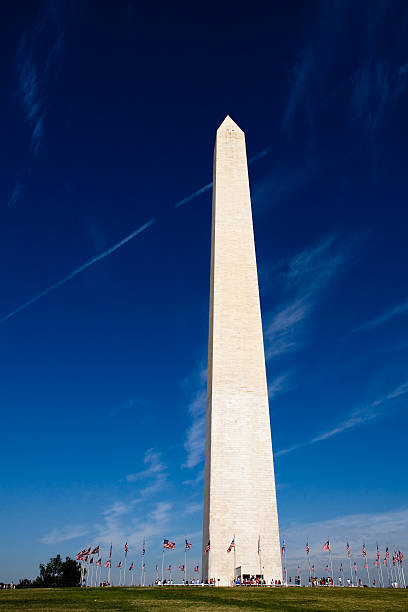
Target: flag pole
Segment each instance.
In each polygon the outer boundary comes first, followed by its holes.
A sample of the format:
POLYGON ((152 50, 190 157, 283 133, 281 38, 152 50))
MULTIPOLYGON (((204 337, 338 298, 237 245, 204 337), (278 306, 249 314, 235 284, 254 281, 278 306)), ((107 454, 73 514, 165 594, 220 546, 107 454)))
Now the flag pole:
POLYGON ((164 546, 162 549, 162 584, 163 586, 164 578, 164 546))
POLYGON ((385 557, 386 564, 385 562, 385 564, 387 568, 388 585, 390 588, 391 584, 390 570, 387 558, 385 557))
POLYGON ((307 537, 306 554, 308 562, 309 576, 309 581, 311 585, 311 574, 310 557, 310 551, 308 542, 308 538, 307 537))
POLYGON ((286 557, 286 543, 285 541, 284 557, 285 569, 284 567, 285 577, 285 586, 287 586, 287 574, 286 557))
MULTIPOLYGON (((369 588, 370 586, 370 581, 369 566, 368 562, 367 553, 365 553, 365 563, 367 571, 368 583, 369 588)), ((365 546, 364 544, 364 548, 365 550, 365 546)))
MULTIPOLYGON (((261 545, 260 534, 258 537, 258 553, 259 557, 260 571, 260 576, 263 576, 262 571, 262 567, 261 550, 261 545)), ((235 551, 235 546, 234 549, 235 551)))
POLYGON ((187 550, 186 546, 187 542, 187 538, 185 536, 185 546, 184 563, 184 584, 186 584, 186 561, 187 555, 186 557, 187 550))
POLYGON ((329 547, 329 558, 331 571, 331 575, 333 584, 334 585, 333 567, 332 564, 331 548, 331 544, 329 539, 328 537, 329 547))
POLYGON ((382 564, 380 558, 381 555, 380 554, 378 547, 378 542, 377 545, 377 553, 378 569, 380 577, 380 581, 382 588, 384 588, 384 584, 382 568, 382 564))
POLYGON ((140 586, 143 586, 143 563, 144 559, 143 554, 143 544, 142 546, 142 552, 141 567, 141 571, 140 586))
POLYGON ((126 551, 127 546, 127 542, 126 540, 125 556, 124 563, 123 580, 123 586, 126 586, 126 578, 127 560, 127 549, 126 551))
POLYGON ((396 565, 398 569, 398 581, 401 586, 403 583, 402 579, 401 566, 399 550, 397 554, 397 551, 395 547, 395 551, 396 565))
POLYGON ((236 578, 235 574, 236 568, 236 537, 234 533, 234 558, 233 556, 234 563, 233 580, 233 584, 235 584, 236 578))
POLYGON ((112 541, 111 544, 109 556, 109 560, 108 577, 108 585, 111 586, 111 568, 112 550, 112 541))
POLYGON ((348 545, 349 540, 347 538, 347 544, 348 548, 347 553, 349 559, 350 571, 351 586, 353 587, 354 585, 353 575, 352 571, 352 567, 351 554, 349 544, 348 545))

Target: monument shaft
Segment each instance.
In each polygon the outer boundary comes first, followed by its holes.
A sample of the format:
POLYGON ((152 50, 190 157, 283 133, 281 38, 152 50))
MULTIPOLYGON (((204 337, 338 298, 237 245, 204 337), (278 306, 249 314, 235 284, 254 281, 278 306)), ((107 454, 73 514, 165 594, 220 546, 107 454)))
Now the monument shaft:
POLYGON ((275 483, 263 339, 251 205, 244 133, 228 116, 217 131, 214 160, 211 262, 210 314, 209 331, 207 403, 203 537, 203 550, 210 543, 210 551, 202 554, 203 580, 215 579, 219 585, 230 585, 234 579, 236 567, 241 567, 241 575, 262 575, 267 582, 282 577, 275 483), (235 537, 235 554, 226 550, 235 537))

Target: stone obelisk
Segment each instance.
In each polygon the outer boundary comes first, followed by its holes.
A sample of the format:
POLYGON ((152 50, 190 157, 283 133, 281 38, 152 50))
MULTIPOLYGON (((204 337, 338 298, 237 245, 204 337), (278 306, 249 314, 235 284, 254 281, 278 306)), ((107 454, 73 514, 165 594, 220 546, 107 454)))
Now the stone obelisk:
POLYGON ((227 116, 217 131, 214 160, 212 220, 210 309, 208 363, 207 408, 203 533, 203 581, 215 579, 216 584, 227 586, 232 584, 236 575, 262 575, 269 585, 272 579, 282 580, 282 572, 265 360, 250 194, 244 132, 227 116), (233 539, 236 548, 226 552, 233 539), (210 551, 204 552, 210 542, 210 551))

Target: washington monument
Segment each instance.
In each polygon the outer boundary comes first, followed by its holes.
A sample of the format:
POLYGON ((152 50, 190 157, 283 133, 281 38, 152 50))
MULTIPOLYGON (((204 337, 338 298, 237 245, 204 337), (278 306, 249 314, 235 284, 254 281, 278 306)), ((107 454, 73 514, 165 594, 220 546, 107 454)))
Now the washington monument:
POLYGON ((210 310, 209 325, 207 407, 203 532, 203 580, 215 579, 217 584, 230 586, 236 576, 261 576, 269 585, 271 580, 282 580, 282 572, 266 373, 256 260, 244 133, 228 115, 217 131, 214 158, 212 220, 210 310))

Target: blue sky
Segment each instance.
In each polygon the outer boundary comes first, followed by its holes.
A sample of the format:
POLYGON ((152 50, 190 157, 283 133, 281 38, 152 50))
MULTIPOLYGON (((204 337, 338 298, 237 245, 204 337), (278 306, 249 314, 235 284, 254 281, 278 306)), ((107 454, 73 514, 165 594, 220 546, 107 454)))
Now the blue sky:
POLYGON ((246 131, 264 329, 281 535, 287 542, 289 575, 305 564, 304 543, 308 536, 312 560, 324 567, 322 544, 330 536, 336 562, 344 555, 346 537, 360 562, 363 541, 373 562, 375 546, 407 549, 408 490, 406 445, 408 384, 407 195, 406 169, 408 62, 408 8, 404 2, 292 2, 260 7, 203 9, 199 17, 186 7, 149 9, 134 2, 54 2, 4 3, 0 60, 3 77, 0 119, 1 142, 0 203, 0 405, 2 410, 1 491, 0 581, 36 576, 39 563, 58 553, 72 555, 84 547, 100 544, 105 554, 112 539, 114 560, 121 558, 125 539, 130 545, 129 559, 140 561, 141 541, 146 537, 148 577, 160 559, 160 538, 176 539, 176 551, 166 555, 175 568, 183 559, 183 536, 191 539, 190 564, 200 563, 209 280, 212 153, 216 129, 227 113, 246 131))

